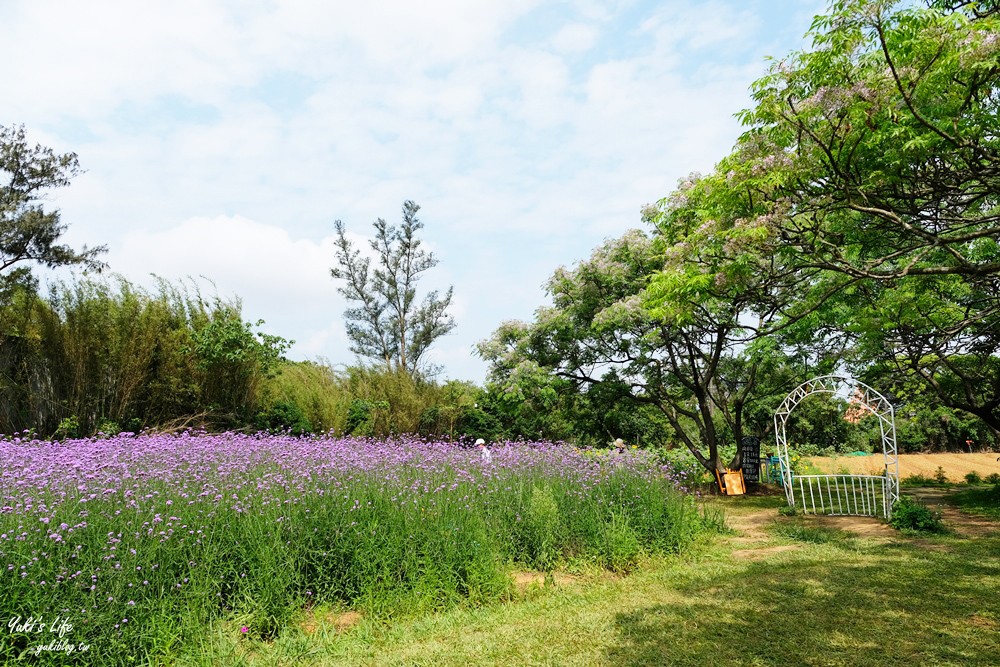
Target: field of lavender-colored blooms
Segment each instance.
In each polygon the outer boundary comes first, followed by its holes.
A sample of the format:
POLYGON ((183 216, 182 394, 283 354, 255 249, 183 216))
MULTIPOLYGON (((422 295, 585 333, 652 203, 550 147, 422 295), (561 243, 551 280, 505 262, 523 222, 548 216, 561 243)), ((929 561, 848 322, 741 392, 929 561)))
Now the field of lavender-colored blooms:
POLYGON ((212 623, 231 622, 256 637, 274 637, 302 610, 322 602, 386 616, 493 602, 512 595, 511 571, 518 568, 549 570, 578 560, 620 571, 629 570, 643 554, 679 552, 708 526, 678 474, 641 450, 609 455, 555 443, 501 443, 486 463, 476 449, 403 437, 388 441, 345 438, 186 434, 146 435, 50 443, 15 437, 0 441, 0 565, 3 569, 0 605, 7 626, 0 638, 0 656, 5 664, 21 658, 32 664, 142 664, 194 649, 212 623))

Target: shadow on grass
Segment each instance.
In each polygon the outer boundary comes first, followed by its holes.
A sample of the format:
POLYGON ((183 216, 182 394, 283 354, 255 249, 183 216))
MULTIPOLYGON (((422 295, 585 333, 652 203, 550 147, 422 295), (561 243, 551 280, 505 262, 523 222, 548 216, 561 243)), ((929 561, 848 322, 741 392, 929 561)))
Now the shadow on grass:
POLYGON ((945 497, 945 501, 949 504, 974 514, 985 516, 995 520, 1000 520, 1000 484, 991 486, 981 486, 961 490, 945 497))
POLYGON ((620 640, 608 653, 609 663, 634 667, 649 665, 840 665, 863 666, 945 664, 950 665, 997 665, 1000 651, 1000 538, 948 541, 948 552, 928 552, 913 543, 868 547, 849 541, 787 554, 773 561, 738 564, 736 570, 720 576, 709 589, 692 582, 681 582, 678 588, 685 598, 677 604, 652 606, 615 617, 620 640))

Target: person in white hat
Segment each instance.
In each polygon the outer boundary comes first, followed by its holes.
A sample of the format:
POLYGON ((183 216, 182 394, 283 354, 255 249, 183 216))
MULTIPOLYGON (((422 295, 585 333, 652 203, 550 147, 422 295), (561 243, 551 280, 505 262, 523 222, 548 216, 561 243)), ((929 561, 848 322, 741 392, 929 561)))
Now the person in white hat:
POLYGON ((475 445, 480 449, 481 456, 483 463, 488 464, 492 462, 492 456, 490 451, 487 447, 484 439, 480 438, 475 441, 475 445))
POLYGON ((626 446, 624 442, 621 438, 617 438, 612 444, 613 448, 609 454, 610 460, 613 465, 619 466, 623 464, 624 459, 624 455, 626 451, 626 446))

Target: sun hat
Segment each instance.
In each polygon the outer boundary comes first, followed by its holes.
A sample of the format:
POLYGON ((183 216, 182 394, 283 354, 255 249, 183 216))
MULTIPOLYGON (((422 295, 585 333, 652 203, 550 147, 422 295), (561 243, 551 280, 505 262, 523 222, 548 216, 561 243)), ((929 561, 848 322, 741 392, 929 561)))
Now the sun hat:
POLYGON ((485 445, 485 440, 481 438, 480 438, 476 440, 475 444, 476 446, 481 445, 485 445))

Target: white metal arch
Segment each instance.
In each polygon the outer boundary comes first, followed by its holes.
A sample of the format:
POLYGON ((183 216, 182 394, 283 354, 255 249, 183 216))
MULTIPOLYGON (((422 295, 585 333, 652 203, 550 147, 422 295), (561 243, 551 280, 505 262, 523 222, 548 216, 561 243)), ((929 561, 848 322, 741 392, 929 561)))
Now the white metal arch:
MULTIPOLYGON (((816 393, 838 394, 846 390, 851 392, 851 402, 869 411, 878 418, 883 447, 885 469, 884 478, 860 475, 821 475, 799 476, 800 490, 803 510, 806 505, 804 479, 810 480, 809 492, 813 499, 813 511, 816 511, 812 482, 817 482, 822 503, 822 484, 825 480, 827 492, 831 493, 831 479, 837 495, 839 511, 830 511, 836 514, 873 514, 880 510, 881 516, 888 517, 892 507, 899 498, 898 459, 893 407, 883 395, 861 381, 840 375, 825 375, 806 381, 791 391, 779 406, 774 416, 777 451, 781 462, 784 489, 789 506, 795 506, 795 493, 789 455, 786 428, 788 418, 798 404, 809 395, 816 393), (871 502, 855 500, 853 511, 849 499, 845 511, 840 492, 840 483, 843 482, 846 496, 848 487, 871 489, 876 484, 884 485, 880 503, 881 507, 873 507, 871 502)), ((832 510, 834 505, 831 499, 830 505, 832 510)))

